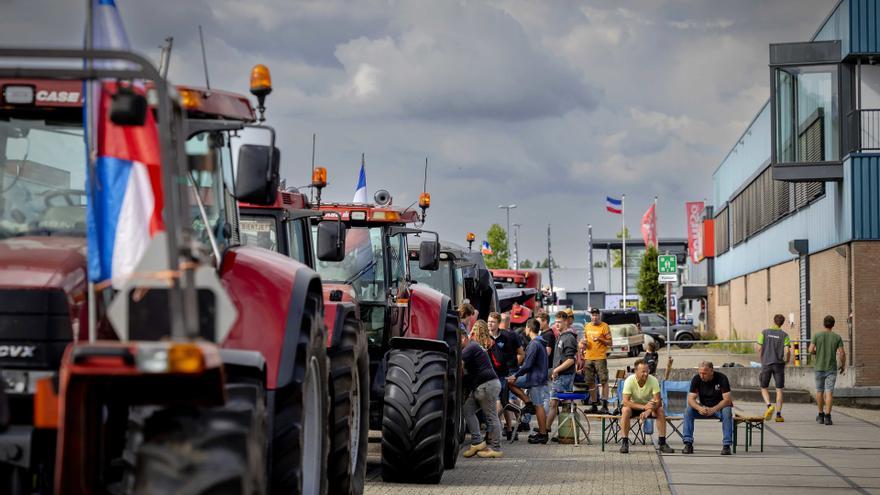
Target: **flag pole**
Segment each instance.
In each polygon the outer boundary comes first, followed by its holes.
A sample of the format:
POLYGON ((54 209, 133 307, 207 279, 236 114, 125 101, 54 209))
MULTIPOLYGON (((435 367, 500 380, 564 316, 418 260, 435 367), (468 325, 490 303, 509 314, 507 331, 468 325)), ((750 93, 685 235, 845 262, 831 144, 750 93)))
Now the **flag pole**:
MULTIPOLYGON (((85 103, 83 107, 86 118, 85 124, 87 137, 87 168, 89 172, 89 195, 88 200, 93 204, 94 191, 96 186, 94 179, 94 155, 96 147, 94 123, 95 117, 88 107, 95 108, 93 101, 95 91, 93 81, 87 80, 85 84, 87 89, 85 103)), ((95 284, 89 276, 88 287, 88 338, 90 343, 97 340, 96 288, 95 284)), ((93 34, 93 0, 87 0, 86 39, 86 50, 92 50, 94 45, 93 34)), ((87 68, 92 69, 92 58, 86 61, 87 68)), ((74 334, 74 342, 78 341, 78 335, 74 334)))
POLYGON ((621 200, 622 232, 622 283, 623 305, 623 309, 627 309, 627 298, 626 275, 626 239, 625 210, 625 194, 623 194, 621 200))
POLYGON ((654 236, 655 234, 654 242, 654 246, 659 250, 659 229, 657 221, 657 210, 658 198, 656 195, 654 198, 654 236))

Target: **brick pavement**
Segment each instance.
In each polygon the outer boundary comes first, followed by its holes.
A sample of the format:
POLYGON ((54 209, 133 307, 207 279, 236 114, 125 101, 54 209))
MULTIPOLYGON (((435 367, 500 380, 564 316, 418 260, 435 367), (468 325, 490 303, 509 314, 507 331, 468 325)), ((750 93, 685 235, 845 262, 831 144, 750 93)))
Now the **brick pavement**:
POLYGON ((653 446, 632 445, 630 455, 619 454, 614 447, 601 453, 599 445, 598 426, 593 423, 591 437, 595 445, 528 445, 525 434, 521 434, 520 441, 511 443, 503 442, 504 459, 460 458, 455 469, 447 470, 440 485, 418 485, 382 483, 379 463, 379 444, 371 444, 365 493, 369 495, 410 495, 467 494, 540 495, 657 493, 666 494, 670 493, 661 464, 653 446))

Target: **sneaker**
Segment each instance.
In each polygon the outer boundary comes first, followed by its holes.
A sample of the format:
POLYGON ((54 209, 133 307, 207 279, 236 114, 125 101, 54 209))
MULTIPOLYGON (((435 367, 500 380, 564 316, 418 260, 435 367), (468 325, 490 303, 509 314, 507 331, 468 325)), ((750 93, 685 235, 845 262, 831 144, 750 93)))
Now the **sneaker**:
POLYGON ((480 451, 476 455, 482 458, 499 458, 503 457, 503 452, 497 450, 493 450, 492 448, 488 448, 480 451))
POLYGON ((559 443, 559 441, 560 441, 558 436, 553 436, 555 437, 550 438, 550 441, 555 443, 559 443))
POLYGON ((824 424, 824 422, 825 414, 821 412, 819 413, 818 413, 816 418, 816 422, 820 424, 824 424))
POLYGON ((479 452, 486 449, 487 445, 485 441, 475 445, 471 445, 463 454, 463 457, 468 458, 472 457, 479 452))
POLYGON ((522 413, 525 414, 536 414, 536 410, 535 405, 531 402, 527 402, 521 409, 522 413))
POLYGON ((772 405, 768 405, 768 406, 764 413, 764 418, 765 422, 770 420, 775 409, 775 406, 772 405))
POLYGON ((684 454, 693 454, 693 452, 694 452, 692 443, 685 443, 682 452, 684 454))
POLYGON ((833 425, 831 414, 825 414, 824 417, 824 425, 833 425))
POLYGON ((661 453, 668 454, 672 454, 676 451, 667 444, 668 443, 664 443, 659 446, 659 450, 661 453))
POLYGON ((724 445, 721 452, 721 455, 730 455, 732 454, 730 445, 724 445))
POLYGON ((539 434, 532 436, 528 439, 528 444, 547 444, 549 439, 549 434, 543 434, 543 435, 539 434))
POLYGON ((595 403, 594 402, 591 406, 589 413, 592 414, 598 414, 599 412, 598 405, 595 403))
POLYGON ((610 414, 610 412, 607 406, 607 404, 603 404, 601 408, 599 410, 599 414, 603 414, 606 415, 610 414))
POLYGON ((777 413, 775 420, 775 422, 780 423, 784 422, 785 421, 781 413, 777 413))
POLYGON ((623 454, 628 454, 629 452, 629 443, 625 441, 623 441, 619 451, 623 454))
POLYGON ((518 433, 519 432, 526 432, 530 431, 530 425, 527 423, 521 422, 517 428, 518 433))
POLYGON ((508 441, 511 441, 513 436, 513 430, 514 429, 505 427, 504 430, 504 435, 508 441))

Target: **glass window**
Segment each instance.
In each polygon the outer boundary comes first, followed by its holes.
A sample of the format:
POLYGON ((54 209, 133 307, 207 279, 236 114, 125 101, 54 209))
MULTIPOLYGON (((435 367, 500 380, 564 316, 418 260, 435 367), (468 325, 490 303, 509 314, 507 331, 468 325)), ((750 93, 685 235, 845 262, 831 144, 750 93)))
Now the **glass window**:
POLYGON ((294 220, 287 223, 289 234, 289 241, 290 251, 289 256, 293 259, 305 264, 310 264, 306 258, 306 236, 307 231, 305 223, 303 220, 294 220))
POLYGON ((189 189, 189 198, 193 221, 192 222, 195 238, 206 244, 209 242, 206 230, 210 228, 217 238, 221 238, 223 217, 223 181, 222 170, 224 155, 229 150, 222 146, 224 140, 221 134, 200 133, 186 141, 187 156, 193 180, 189 189), (200 214, 196 197, 200 200, 205 209, 207 220, 207 224, 200 214))
POLYGON ((61 123, 51 123, 37 120, 0 121, 0 153, 5 149, 5 156, 0 156, 0 237, 27 235, 50 235, 60 233, 66 235, 84 236, 86 231, 85 194, 86 151, 81 122, 61 123))
POLYGON ((775 70, 776 100, 777 162, 782 163, 836 161, 840 159, 839 143, 838 70, 836 65, 779 68, 775 70))
MULTIPOLYGON (((385 303, 386 299, 383 249, 382 244, 383 233, 381 227, 352 227, 347 231, 345 247, 345 258, 339 262, 317 261, 317 270, 325 282, 338 283, 351 285, 355 291, 359 301, 372 301, 385 303)), ((316 244, 317 226, 312 229, 313 244, 316 244)))
POLYGON ((389 238, 389 263, 391 271, 391 276, 389 282, 389 286, 396 286, 405 276, 407 272, 408 262, 406 243, 406 239, 405 235, 398 235, 389 238))
POLYGON ((240 216, 240 223, 241 245, 255 246, 273 251, 278 252, 278 239, 276 221, 275 217, 271 216, 245 215, 240 216))
POLYGON ((455 299, 456 294, 453 294, 452 279, 453 262, 450 260, 441 261, 438 270, 432 271, 422 270, 419 266, 419 259, 410 260, 410 270, 412 280, 420 284, 423 284, 436 290, 449 297, 456 305, 462 299, 455 299))

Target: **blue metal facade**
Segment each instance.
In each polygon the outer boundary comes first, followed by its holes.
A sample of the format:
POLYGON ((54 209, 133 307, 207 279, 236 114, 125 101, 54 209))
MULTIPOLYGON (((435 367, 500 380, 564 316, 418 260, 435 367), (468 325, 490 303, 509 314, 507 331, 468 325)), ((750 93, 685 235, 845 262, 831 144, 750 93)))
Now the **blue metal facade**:
MULTIPOLYGON (((795 239, 808 239, 811 254, 853 240, 880 240, 880 153, 859 153, 844 157, 844 178, 842 182, 826 182, 824 195, 807 206, 791 213, 715 258, 715 284, 797 258, 788 251, 788 241, 795 239)), ((771 114, 768 100, 713 174, 713 195, 716 214, 722 210, 738 191, 769 166, 771 155, 771 114)), ((853 54, 880 53, 880 0, 841 0, 813 37, 813 41, 841 40, 844 57, 853 54)))

